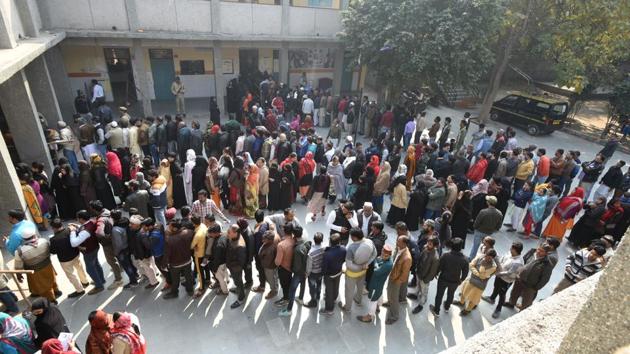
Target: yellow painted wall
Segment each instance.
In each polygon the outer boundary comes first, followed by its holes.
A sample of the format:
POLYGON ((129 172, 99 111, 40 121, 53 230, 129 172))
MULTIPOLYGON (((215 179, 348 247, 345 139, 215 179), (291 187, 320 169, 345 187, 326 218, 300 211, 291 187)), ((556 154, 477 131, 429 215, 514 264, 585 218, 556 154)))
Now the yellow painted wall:
POLYGON ((222 59, 231 59, 233 63, 234 72, 234 76, 239 74, 239 49, 237 48, 222 48, 221 51, 222 59))
POLYGON ((61 50, 64 60, 64 64, 69 77, 75 80, 83 79, 87 82, 94 78, 101 82, 107 95, 111 94, 111 87, 107 67, 105 60, 103 48, 99 46, 70 46, 61 44, 61 50))
POLYGON ((267 71, 269 73, 273 73, 273 53, 274 49, 272 48, 262 48, 260 49, 259 50, 259 69, 262 73, 263 72, 267 71))
POLYGON ((173 48, 173 52, 176 74, 180 75, 181 71, 180 64, 180 60, 204 60, 204 68, 206 74, 214 74, 214 62, 212 48, 173 48))

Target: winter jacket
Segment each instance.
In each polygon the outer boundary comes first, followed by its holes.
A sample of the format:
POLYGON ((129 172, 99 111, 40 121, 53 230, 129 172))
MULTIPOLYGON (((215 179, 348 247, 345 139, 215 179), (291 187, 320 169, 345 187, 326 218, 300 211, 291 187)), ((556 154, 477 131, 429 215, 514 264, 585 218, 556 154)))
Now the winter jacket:
POLYGON ((545 286, 549 280, 553 270, 554 266, 548 256, 541 258, 536 258, 534 248, 526 253, 524 257, 525 265, 517 278, 528 288, 539 290, 545 286))
POLYGON ((426 284, 433 280, 437 275, 439 270, 440 260, 436 249, 429 251, 425 248, 423 249, 418 258, 416 265, 416 276, 420 279, 426 284))
POLYGON ((438 280, 447 283, 461 283, 467 277, 469 270, 468 258, 460 252, 452 251, 444 254, 440 257, 438 270, 439 274, 438 280))

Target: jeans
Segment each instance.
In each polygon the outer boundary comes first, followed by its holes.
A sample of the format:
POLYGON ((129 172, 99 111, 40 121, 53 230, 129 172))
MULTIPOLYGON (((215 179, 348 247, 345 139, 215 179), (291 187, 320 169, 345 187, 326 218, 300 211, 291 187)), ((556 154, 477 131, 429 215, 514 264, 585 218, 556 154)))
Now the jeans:
POLYGON ((453 301, 454 295, 456 290, 460 283, 451 283, 439 280, 438 279, 437 289, 434 306, 437 313, 439 313, 440 308, 445 291, 447 290, 447 298, 444 307, 447 311, 449 308, 453 301))
POLYGON ((241 269, 230 269, 230 273, 234 283, 237 289, 238 301, 243 301, 245 298, 244 286, 243 281, 243 270, 241 269))
POLYGON ((133 284, 137 283, 138 272, 136 268, 132 263, 131 259, 131 255, 127 252, 123 252, 115 257, 118 261, 118 262, 128 277, 129 279, 129 283, 133 284))
POLYGON ((191 269, 190 264, 188 264, 178 267, 170 267, 169 270, 171 281, 171 293, 178 294, 179 290, 180 282, 181 275, 183 274, 185 281, 184 285, 187 293, 191 294, 193 292, 194 282, 191 269))
POLYGON ((171 141, 169 141, 167 142, 168 146, 168 153, 177 153, 177 141, 175 140, 171 141))
POLYGON ((154 210, 155 221, 158 223, 159 223, 164 226, 165 225, 167 225, 165 214, 165 208, 163 207, 161 208, 156 208, 152 209, 154 210))
MULTIPOLYGON (((140 146, 143 153, 144 157, 152 157, 151 152, 150 146, 148 145, 142 145, 140 146)), ((156 166, 159 166, 159 164, 156 164, 156 166)))
POLYGON ((412 134, 408 133, 405 133, 403 137, 403 145, 406 149, 409 145, 412 137, 412 134))
POLYGON ((494 286, 493 291, 490 297, 494 300, 498 296, 499 300, 495 310, 496 312, 500 312, 504 304, 507 291, 512 284, 506 282, 499 277, 495 277, 494 286))
POLYGON ((472 260, 476 255, 482 241, 486 234, 481 232, 477 230, 475 230, 473 236, 473 245, 470 252, 469 259, 472 260))
POLYGON ((325 295, 325 311, 333 311, 335 302, 339 294, 339 287, 341 275, 339 274, 334 276, 324 275, 325 295))
POLYGON ((322 280, 322 274, 320 273, 316 274, 312 273, 308 276, 309 291, 310 297, 310 301, 314 301, 318 302, 320 299, 322 280))
POLYGON ((8 291, 0 293, 0 302, 4 303, 5 308, 5 312, 10 313, 16 314, 19 313, 19 308, 17 302, 17 298, 14 293, 9 291, 10 289, 7 287, 3 287, 5 288, 0 288, 0 291, 8 291))
POLYGON ((102 288, 105 282, 105 278, 104 275, 103 270, 98 260, 98 249, 89 253, 84 253, 84 260, 86 267, 87 272, 94 282, 96 288, 102 288))
POLYGON ((64 147, 63 152, 64 156, 67 158, 70 165, 75 174, 79 174, 78 162, 75 151, 74 150, 66 149, 64 147))
POLYGON ((158 148, 156 144, 150 144, 150 154, 153 159, 154 163, 155 166, 159 166, 160 160, 159 154, 158 152, 158 148))
POLYGON ((424 214, 424 220, 433 219, 434 219, 440 216, 441 211, 440 210, 436 210, 426 209, 425 213, 424 214))
POLYGON ((305 290, 305 274, 293 274, 290 285, 289 296, 287 307, 287 311, 291 311, 295 300, 295 294, 297 290, 298 286, 300 286, 300 290, 299 299, 303 299, 304 294, 305 290))

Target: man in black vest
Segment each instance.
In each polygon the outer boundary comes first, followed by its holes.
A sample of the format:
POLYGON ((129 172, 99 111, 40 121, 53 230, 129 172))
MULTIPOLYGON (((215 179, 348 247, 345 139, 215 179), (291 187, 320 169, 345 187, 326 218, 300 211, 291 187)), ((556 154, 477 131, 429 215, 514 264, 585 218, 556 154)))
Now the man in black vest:
POLYGON ((358 211, 357 215, 358 227, 363 231, 364 235, 369 235, 372 229, 372 224, 376 221, 381 221, 381 218, 379 214, 373 210, 373 206, 371 202, 365 202, 362 209, 358 211))
POLYGON ((354 227, 359 227, 358 219, 352 202, 340 202, 340 207, 330 212, 326 222, 330 230, 330 235, 338 232, 341 236, 341 244, 345 246, 348 244, 350 229, 354 227))

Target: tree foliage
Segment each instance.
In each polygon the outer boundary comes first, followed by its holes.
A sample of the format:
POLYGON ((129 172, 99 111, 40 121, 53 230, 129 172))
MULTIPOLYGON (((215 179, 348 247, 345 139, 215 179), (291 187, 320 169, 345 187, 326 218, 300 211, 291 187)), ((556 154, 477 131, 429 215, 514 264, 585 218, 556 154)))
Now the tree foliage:
POLYGON ((340 35, 355 63, 367 64, 386 84, 413 87, 427 85, 435 88, 440 83, 445 86, 460 86, 468 87, 477 83, 488 71, 494 63, 494 48, 505 11, 503 0, 361 0, 352 2, 343 15, 345 31, 340 35))

